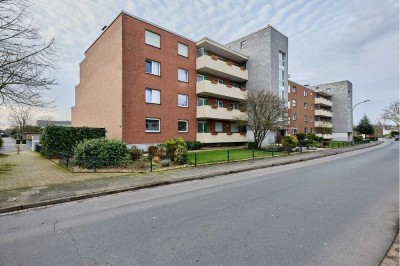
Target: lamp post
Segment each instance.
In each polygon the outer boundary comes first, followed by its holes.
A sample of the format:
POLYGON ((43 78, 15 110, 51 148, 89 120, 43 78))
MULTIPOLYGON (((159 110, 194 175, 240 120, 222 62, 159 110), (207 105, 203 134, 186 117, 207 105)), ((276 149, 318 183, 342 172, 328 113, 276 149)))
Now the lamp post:
MULTIPOLYGON (((352 107, 352 127, 354 127, 354 109, 357 105, 371 101, 369 100, 365 100, 360 102, 359 102, 352 107)), ((353 143, 354 145, 354 141, 353 139, 353 143)), ((352 128, 351 128, 352 130, 354 129, 352 128)))

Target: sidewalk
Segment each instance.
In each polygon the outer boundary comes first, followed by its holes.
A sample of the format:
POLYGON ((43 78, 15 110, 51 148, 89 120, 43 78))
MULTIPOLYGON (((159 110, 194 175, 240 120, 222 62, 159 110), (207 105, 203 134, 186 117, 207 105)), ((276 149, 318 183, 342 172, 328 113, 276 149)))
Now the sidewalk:
MULTIPOLYGON (((93 179, 84 179, 74 182, 59 184, 51 184, 23 189, 10 190, 0 192, 0 213, 2 213, 71 201, 127 191, 129 191, 187 181, 198 179, 203 179, 216 176, 281 165, 310 160, 374 146, 384 143, 380 141, 352 147, 348 147, 300 154, 236 162, 213 165, 194 167, 180 169, 160 172, 155 172, 147 174, 121 175, 111 174, 113 176, 93 179)), ((97 174, 90 173, 85 175, 95 178, 97 174)))

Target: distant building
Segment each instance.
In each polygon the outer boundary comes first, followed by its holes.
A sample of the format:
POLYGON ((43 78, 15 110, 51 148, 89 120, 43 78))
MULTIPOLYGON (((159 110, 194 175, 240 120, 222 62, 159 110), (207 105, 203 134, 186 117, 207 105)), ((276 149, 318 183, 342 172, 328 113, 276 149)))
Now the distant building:
POLYGON ((54 125, 58 126, 71 127, 71 121, 60 121, 44 120, 37 120, 36 125, 42 128, 49 125, 54 125))

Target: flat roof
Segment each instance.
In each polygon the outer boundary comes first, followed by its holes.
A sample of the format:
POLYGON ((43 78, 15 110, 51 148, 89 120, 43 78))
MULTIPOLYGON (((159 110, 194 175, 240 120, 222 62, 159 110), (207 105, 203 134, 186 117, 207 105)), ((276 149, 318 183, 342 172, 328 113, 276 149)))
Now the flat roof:
POLYGON ((248 60, 248 56, 242 54, 230 49, 224 45, 217 42, 207 37, 204 37, 196 43, 197 48, 198 47, 204 47, 206 50, 222 56, 226 58, 240 63, 244 62, 248 60))

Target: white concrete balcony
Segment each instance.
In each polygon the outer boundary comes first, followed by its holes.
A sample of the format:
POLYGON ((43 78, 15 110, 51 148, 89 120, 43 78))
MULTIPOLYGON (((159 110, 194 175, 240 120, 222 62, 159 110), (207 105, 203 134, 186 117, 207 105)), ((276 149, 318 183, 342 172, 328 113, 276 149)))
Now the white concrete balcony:
POLYGON ((224 78, 234 81, 239 82, 243 82, 248 80, 248 70, 229 63, 228 61, 226 62, 219 59, 215 56, 212 57, 208 55, 204 55, 196 58, 196 70, 201 72, 206 73, 224 78))
POLYGON ((196 138, 197 141, 204 143, 220 143, 241 142, 246 142, 248 141, 246 133, 213 133, 215 134, 209 133, 197 133, 196 138))
POLYGON ((318 97, 320 98, 315 98, 315 104, 318 105, 332 107, 332 101, 324 98, 318 97))
POLYGON ((330 134, 316 134, 316 136, 321 137, 323 137, 325 139, 332 139, 332 135, 330 134))
POLYGON ((237 120, 243 121, 247 121, 247 118, 246 113, 236 109, 230 109, 219 107, 216 108, 209 105, 205 105, 201 106, 197 106, 197 108, 196 113, 197 113, 196 117, 199 119, 211 119, 222 120, 239 121, 237 120))
POLYGON ((315 127, 321 127, 332 128, 333 126, 332 122, 319 121, 315 121, 315 127))
POLYGON ((315 109, 315 116, 326 117, 332 117, 332 112, 330 111, 325 110, 321 109, 317 109, 316 111, 315 109))
POLYGON ((247 93, 246 91, 243 91, 239 88, 233 87, 229 87, 225 84, 215 83, 217 84, 215 84, 208 80, 201 80, 203 81, 198 81, 196 84, 196 93, 199 95, 209 96, 217 98, 228 99, 230 100, 241 101, 245 100, 247 93))

